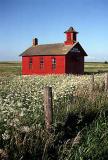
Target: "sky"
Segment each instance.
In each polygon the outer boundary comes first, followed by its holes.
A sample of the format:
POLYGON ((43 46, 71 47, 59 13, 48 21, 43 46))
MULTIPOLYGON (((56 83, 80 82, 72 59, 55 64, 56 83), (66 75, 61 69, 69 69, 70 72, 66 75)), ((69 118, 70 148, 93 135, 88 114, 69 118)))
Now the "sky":
POLYGON ((78 36, 78 40, 88 55, 85 61, 108 61, 108 0, 0 0, 0 61, 8 61, 21 60, 20 54, 26 49, 32 45, 32 39, 36 37, 38 38, 39 44, 56 43, 60 42, 60 43, 65 41, 65 36, 64 31, 68 29, 71 26, 75 28, 79 32, 78 36))

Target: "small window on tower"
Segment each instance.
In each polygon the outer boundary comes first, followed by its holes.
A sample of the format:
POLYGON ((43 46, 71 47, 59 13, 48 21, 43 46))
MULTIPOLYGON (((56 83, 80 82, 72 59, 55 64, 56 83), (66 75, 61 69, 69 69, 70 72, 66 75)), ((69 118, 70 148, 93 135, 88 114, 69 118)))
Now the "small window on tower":
POLYGON ((32 57, 30 57, 29 60, 29 69, 32 69, 32 57))
POLYGON ((42 57, 40 57, 40 69, 43 69, 44 67, 44 58, 42 57))
POLYGON ((56 58, 54 56, 52 59, 52 69, 56 69, 56 58))

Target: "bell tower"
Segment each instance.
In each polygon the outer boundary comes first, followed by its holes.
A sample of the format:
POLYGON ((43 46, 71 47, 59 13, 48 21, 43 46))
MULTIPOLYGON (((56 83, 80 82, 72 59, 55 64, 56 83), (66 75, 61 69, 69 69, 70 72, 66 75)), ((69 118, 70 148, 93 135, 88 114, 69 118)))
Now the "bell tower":
POLYGON ((66 45, 72 45, 77 42, 77 36, 78 32, 76 31, 75 30, 73 27, 70 27, 67 31, 63 32, 66 34, 66 41, 63 43, 66 45))

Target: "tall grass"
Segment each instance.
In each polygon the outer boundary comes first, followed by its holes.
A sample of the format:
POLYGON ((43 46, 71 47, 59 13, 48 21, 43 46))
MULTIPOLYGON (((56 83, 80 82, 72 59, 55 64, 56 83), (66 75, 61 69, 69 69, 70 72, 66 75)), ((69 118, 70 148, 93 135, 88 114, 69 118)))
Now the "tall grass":
POLYGON ((0 159, 19 160, 98 160, 96 159, 103 160, 107 159, 108 141, 107 129, 108 127, 108 97, 107 92, 104 91, 104 82, 102 82, 102 78, 97 76, 95 87, 95 91, 91 93, 89 82, 89 77, 84 77, 85 82, 84 84, 82 80, 82 84, 80 87, 81 81, 81 76, 79 83, 78 81, 78 77, 73 77, 76 79, 74 83, 72 76, 54 77, 48 76, 50 77, 14 77, 0 78, 0 159), (47 84, 53 87, 53 105, 54 115, 53 119, 52 132, 48 133, 45 129, 44 120, 42 95, 43 87, 47 84))

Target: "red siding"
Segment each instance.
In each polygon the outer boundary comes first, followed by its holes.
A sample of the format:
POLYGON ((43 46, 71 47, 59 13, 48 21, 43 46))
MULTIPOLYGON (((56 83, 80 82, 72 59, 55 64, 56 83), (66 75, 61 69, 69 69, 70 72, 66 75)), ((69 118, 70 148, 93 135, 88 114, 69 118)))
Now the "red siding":
POLYGON ((66 38, 65 45, 73 45, 76 41, 76 33, 68 32, 66 34, 66 38))
POLYGON ((32 69, 29 69, 29 59, 30 57, 28 56, 26 57, 22 57, 22 74, 24 75, 39 74, 64 74, 65 72, 65 56, 43 56, 44 60, 44 68, 42 69, 40 69, 40 57, 42 56, 32 56, 32 69), (52 69, 52 58, 55 57, 56 59, 56 69, 52 69))

